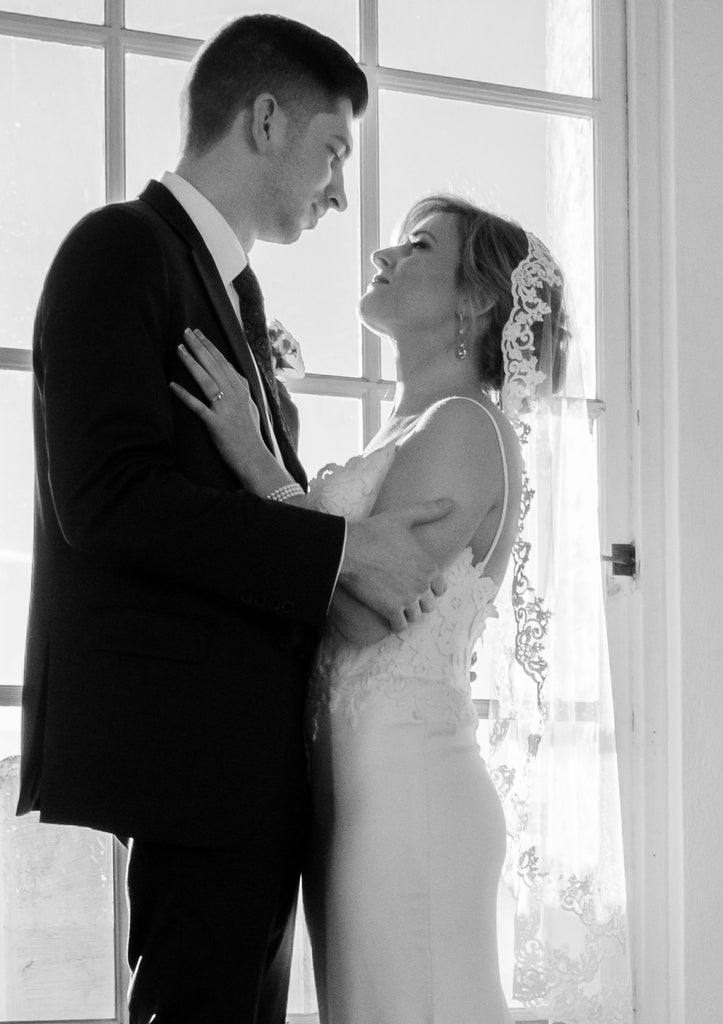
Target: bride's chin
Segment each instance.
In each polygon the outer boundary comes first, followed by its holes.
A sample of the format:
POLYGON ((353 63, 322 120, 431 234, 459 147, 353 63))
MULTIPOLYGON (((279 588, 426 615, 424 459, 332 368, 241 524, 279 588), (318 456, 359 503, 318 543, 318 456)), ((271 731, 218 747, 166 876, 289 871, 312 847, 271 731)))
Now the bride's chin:
POLYGON ((386 335, 386 329, 381 317, 374 309, 374 302, 368 300, 372 297, 365 293, 361 298, 358 304, 358 312, 359 318, 365 327, 381 336, 386 335))

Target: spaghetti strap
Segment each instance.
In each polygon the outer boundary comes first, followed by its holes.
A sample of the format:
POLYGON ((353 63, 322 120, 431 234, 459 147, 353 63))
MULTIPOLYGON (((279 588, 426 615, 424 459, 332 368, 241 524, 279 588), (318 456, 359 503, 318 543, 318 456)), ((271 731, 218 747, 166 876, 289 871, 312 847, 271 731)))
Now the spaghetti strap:
POLYGON ((498 440, 503 471, 504 486, 502 507, 497 529, 493 540, 484 558, 477 564, 483 572, 496 548, 505 525, 509 501, 509 472, 505 450, 499 425, 491 412, 480 402, 467 396, 452 396, 456 399, 468 401, 480 408, 488 417, 492 423, 498 440))

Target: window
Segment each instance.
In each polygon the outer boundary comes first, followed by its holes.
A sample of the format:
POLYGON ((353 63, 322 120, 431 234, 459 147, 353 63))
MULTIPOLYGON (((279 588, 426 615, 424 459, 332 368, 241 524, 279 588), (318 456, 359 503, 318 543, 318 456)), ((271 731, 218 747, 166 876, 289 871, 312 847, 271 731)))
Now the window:
MULTIPOLYGON (((613 296, 620 279, 609 254, 624 232, 624 207, 622 2, 593 4, 593 0, 448 0, 444 6, 429 0, 280 0, 271 4, 228 0, 17 0, 0 10, 0 132, 3 227, 0 251, 0 471, 4 484, 0 501, 0 830, 0 1021, 124 1019, 122 863, 110 839, 82 830, 38 827, 32 817, 15 820, 24 627, 29 592, 32 519, 31 356, 32 318, 45 271, 64 233, 89 208, 137 194, 148 179, 174 166, 178 145, 177 95, 197 44, 229 16, 266 8, 307 22, 338 39, 361 61, 370 83, 370 110, 355 130, 355 152, 347 172, 350 210, 343 218, 332 214, 291 248, 257 244, 253 256, 270 314, 283 321, 301 342, 308 375, 293 386, 302 416, 301 458, 312 473, 329 461, 342 462, 362 448, 388 413, 395 368, 387 346, 357 323, 356 302, 373 273, 368 254, 387 240, 398 217, 420 194, 434 190, 463 190, 498 212, 508 213, 545 239, 566 268, 584 350, 587 397, 594 399, 604 354, 595 347, 603 317, 609 332, 620 326, 613 296)), ((300 925, 290 1013, 302 1015, 315 1012, 308 954, 300 925)), ((504 972, 505 912, 501 904, 501 945, 504 972)), ((481 688, 475 695, 483 715, 487 696, 481 688)))

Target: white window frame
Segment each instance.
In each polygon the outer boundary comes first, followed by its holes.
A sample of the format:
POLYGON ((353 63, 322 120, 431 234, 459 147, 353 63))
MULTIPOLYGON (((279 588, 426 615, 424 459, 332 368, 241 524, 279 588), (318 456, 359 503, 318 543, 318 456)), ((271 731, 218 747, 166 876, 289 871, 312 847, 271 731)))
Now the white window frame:
MULTIPOLYGON (((600 426, 603 459, 601 465, 601 534, 604 548, 612 541, 632 540, 634 523, 641 527, 640 516, 633 516, 633 479, 640 480, 640 460, 632 445, 633 428, 628 341, 630 337, 626 97, 626 53, 656 46, 657 37, 643 36, 654 20, 654 0, 592 0, 594 19, 593 95, 590 99, 380 67, 378 63, 378 17, 376 0, 359 0, 360 62, 369 82, 369 107, 361 123, 361 290, 366 287, 373 271, 365 255, 379 247, 379 91, 384 89, 536 112, 590 118, 594 126, 597 338, 615 341, 598 349, 598 407, 607 409, 600 426), (638 6, 638 18, 632 17, 630 9, 638 6)), ((190 61, 202 40, 129 30, 123 27, 124 0, 105 0, 105 25, 96 25, 0 12, 0 34, 94 47, 105 50, 105 102, 106 202, 125 199, 125 55, 131 53, 190 61)), ((646 788, 640 736, 633 733, 634 711, 642 702, 639 668, 629 624, 639 612, 637 587, 631 583, 614 587, 608 605, 613 661, 626 842, 634 852, 635 878, 629 870, 628 883, 633 913, 633 945, 636 963, 651 921, 643 899, 650 854, 642 852, 650 829, 637 827, 646 788)), ((363 327, 361 377, 311 373, 291 386, 296 393, 358 398, 362 403, 365 444, 381 425, 381 402, 392 397, 395 383, 382 377, 381 340, 363 327)), ((124 894, 124 854, 115 849, 116 958, 116 1021, 126 1023, 125 992, 127 977, 123 936, 127 915, 124 894)), ((31 351, 0 347, 0 370, 31 371, 31 351)), ((21 686, 0 687, 0 705, 20 705, 21 686)), ((654 130, 642 124, 647 112, 638 111, 637 129, 643 137, 654 130)), ((650 958, 646 953, 640 973, 650 977, 650 958)), ((290 1022, 315 1021, 316 1016, 291 1015, 290 1022)), ((534 1013, 519 1011, 516 1020, 535 1020, 534 1013)), ((666 1019, 652 1010, 643 1023, 666 1019)), ((478 701, 478 712, 486 718, 487 702, 478 701)), ((652 988, 643 981, 641 992, 652 988)))

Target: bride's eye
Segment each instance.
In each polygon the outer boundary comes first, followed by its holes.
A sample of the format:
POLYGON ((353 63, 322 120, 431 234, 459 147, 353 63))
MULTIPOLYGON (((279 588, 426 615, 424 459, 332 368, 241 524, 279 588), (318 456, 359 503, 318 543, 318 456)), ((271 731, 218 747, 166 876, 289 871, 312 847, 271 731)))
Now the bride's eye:
POLYGON ((429 243, 422 239, 418 239, 410 238, 409 242, 413 248, 420 248, 422 249, 429 248, 429 243))

